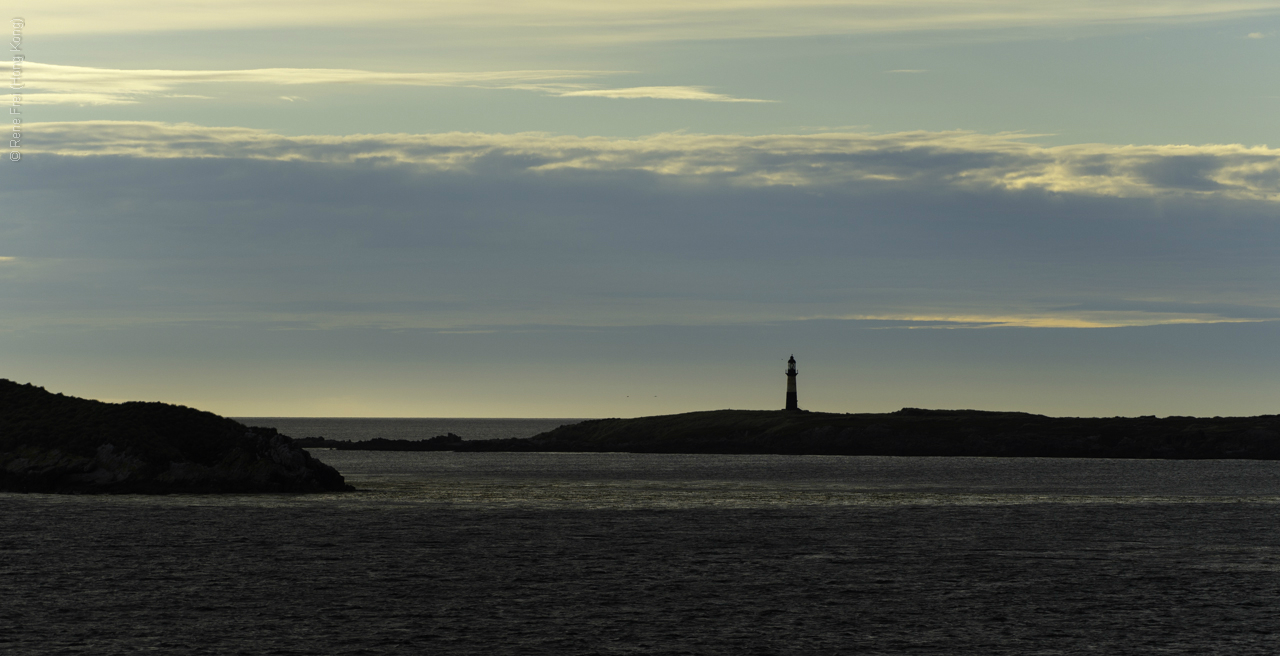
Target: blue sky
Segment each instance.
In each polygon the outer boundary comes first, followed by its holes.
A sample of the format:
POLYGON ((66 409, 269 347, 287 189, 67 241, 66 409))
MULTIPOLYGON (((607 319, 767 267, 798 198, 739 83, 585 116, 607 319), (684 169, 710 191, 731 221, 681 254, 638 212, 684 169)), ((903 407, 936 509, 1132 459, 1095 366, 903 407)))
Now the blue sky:
POLYGON ((0 376, 90 398, 164 400, 237 416, 631 416, 725 407, 780 408, 788 354, 801 361, 801 407, 838 412, 889 411, 905 406, 1013 409, 1059 415, 1227 415, 1274 413, 1280 393, 1280 305, 1279 140, 1280 2, 827 2, 617 2, 370 3, 356 15, 337 2, 112 3, 55 0, 19 7, 15 98, 23 138, 0 183, 0 376))

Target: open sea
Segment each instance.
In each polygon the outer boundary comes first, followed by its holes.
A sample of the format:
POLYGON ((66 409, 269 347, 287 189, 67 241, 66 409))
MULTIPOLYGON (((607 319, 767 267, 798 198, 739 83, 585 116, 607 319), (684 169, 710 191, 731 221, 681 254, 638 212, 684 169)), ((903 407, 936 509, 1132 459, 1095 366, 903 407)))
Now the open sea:
MULTIPOLYGON (((27 654, 1273 654, 1280 653, 1280 462, 714 455, 368 452, 317 450, 313 454, 338 468, 360 492, 328 495, 80 496, 0 494, 0 654, 27 654)), ((533 423, 500 435, 466 430, 494 420, 431 420, 445 426, 411 434, 523 437, 533 423)), ((429 420, 363 420, 366 428, 318 433, 338 439, 378 438, 379 422, 429 420)), ((313 434, 278 421, 278 429, 297 438, 313 434)))

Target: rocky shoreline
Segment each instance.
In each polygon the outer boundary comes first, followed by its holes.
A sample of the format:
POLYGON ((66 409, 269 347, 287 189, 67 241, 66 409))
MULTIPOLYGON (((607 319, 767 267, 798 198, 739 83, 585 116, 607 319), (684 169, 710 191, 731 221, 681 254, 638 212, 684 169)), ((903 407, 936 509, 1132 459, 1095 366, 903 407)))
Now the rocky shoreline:
POLYGON ((105 403, 50 393, 41 388, 0 379, 0 491, 16 492, 165 494, 170 493, 332 492, 352 490, 337 470, 325 464, 273 428, 250 427, 204 411, 161 403, 105 403))
POLYGON ((908 408, 893 413, 851 414, 807 412, 722 410, 628 419, 600 419, 571 424, 528 438, 465 441, 457 436, 440 436, 427 441, 377 440, 353 442, 308 438, 298 441, 307 448, 480 452, 599 452, 745 454, 1032 457, 1203 459, 1280 459, 1280 414, 1254 417, 1161 417, 1061 418, 1025 413, 964 410, 927 410, 908 408))
POLYGON ((616 451, 684 453, 937 456, 1209 459, 1280 459, 1280 416, 1240 417, 1164 417, 1062 418, 1025 413, 907 408, 893 413, 863 414, 769 411, 713 411, 654 417, 596 420, 563 427, 529 439, 540 450, 616 451))

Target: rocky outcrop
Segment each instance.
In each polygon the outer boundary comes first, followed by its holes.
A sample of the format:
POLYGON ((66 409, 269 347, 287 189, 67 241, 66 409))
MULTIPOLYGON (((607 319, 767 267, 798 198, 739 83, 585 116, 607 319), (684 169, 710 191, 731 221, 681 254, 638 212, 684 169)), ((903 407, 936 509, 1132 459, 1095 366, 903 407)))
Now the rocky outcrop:
POLYGON ((82 493, 318 492, 351 490, 339 472, 314 458, 290 438, 271 428, 248 427, 220 416, 180 406, 156 403, 110 404, 49 393, 41 388, 0 380, 0 491, 82 493))
POLYGON ((454 451, 464 441, 462 437, 452 433, 423 440, 414 440, 375 438, 357 441, 328 439, 324 437, 306 437, 295 439, 294 444, 307 449, 322 448, 342 450, 383 451, 454 451))
POLYGON ((1056 418, 1026 413, 965 410, 927 410, 908 408, 893 413, 875 414, 723 410, 629 419, 602 419, 567 425, 527 439, 467 441, 453 447, 459 451, 554 451, 675 453, 1046 457, 1201 459, 1280 459, 1280 416, 1194 418, 1171 417, 1056 418))

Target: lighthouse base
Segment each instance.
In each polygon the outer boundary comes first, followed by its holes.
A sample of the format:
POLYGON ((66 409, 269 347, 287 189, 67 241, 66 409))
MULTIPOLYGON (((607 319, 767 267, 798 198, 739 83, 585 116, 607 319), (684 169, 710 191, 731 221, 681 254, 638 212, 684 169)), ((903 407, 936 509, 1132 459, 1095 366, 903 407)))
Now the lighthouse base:
POLYGON ((786 404, 785 411, 799 411, 797 394, 793 392, 788 392, 786 398, 786 404))

